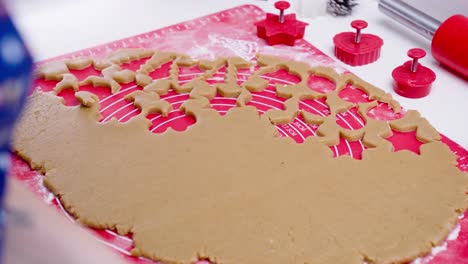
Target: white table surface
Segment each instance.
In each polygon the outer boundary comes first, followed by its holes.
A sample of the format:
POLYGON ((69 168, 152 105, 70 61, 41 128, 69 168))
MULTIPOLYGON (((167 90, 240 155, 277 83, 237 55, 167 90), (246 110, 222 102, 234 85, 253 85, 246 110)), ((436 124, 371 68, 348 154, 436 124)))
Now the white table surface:
MULTIPOLYGON (((8 0, 7 4, 20 30, 26 39, 36 60, 44 59, 166 26, 242 4, 255 4, 270 12, 274 12, 273 1, 245 0, 104 0, 97 1, 89 0, 8 0)), ((325 0, 291 0, 293 9, 310 25, 307 29, 305 39, 333 58, 332 37, 341 31, 351 31, 349 24, 353 19, 363 19, 368 21, 369 27, 364 31, 378 35, 385 41, 380 59, 372 64, 358 67, 344 66, 362 78, 391 93, 406 108, 417 109, 441 132, 464 147, 468 148, 468 108, 468 82, 447 71, 439 66, 436 61, 429 56, 423 59, 421 63, 436 71, 437 78, 430 95, 421 99, 407 99, 396 94, 392 88, 391 71, 406 60, 406 53, 409 48, 418 47, 430 51, 430 42, 399 25, 379 12, 376 0, 361 0, 352 17, 337 18, 327 15, 323 10, 325 0)), ((440 20, 446 18, 456 10, 468 16, 468 1, 462 0, 439 1, 435 0, 408 0, 440 20)))

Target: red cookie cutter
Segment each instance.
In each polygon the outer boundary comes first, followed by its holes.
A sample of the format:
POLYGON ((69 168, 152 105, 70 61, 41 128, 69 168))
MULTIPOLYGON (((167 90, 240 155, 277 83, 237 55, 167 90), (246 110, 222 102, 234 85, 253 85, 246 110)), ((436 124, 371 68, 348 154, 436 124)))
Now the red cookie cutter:
POLYGON ((363 20, 352 21, 351 25, 357 32, 343 32, 334 36, 333 40, 335 47, 335 55, 338 59, 351 66, 358 66, 371 63, 377 60, 380 56, 381 48, 383 44, 383 40, 376 35, 368 34, 361 34, 361 30, 368 26, 367 22, 363 20))
POLYGON ((284 11, 290 7, 290 4, 286 1, 279 1, 275 3, 275 7, 280 11, 279 15, 268 13, 267 14, 265 19, 256 23, 257 29, 257 33, 258 37, 265 39, 269 45, 284 44, 288 45, 293 46, 297 38, 298 39, 303 38, 305 31, 305 27, 309 24, 296 19, 296 15, 293 13, 285 15, 284 11))
POLYGON ((432 83, 435 81, 436 77, 435 73, 430 69, 426 67, 421 65, 418 60, 424 57, 426 53, 423 49, 413 48, 408 51, 407 54, 413 60, 406 61, 403 65, 399 66, 392 71, 392 76, 395 81, 394 86, 395 92, 402 96, 410 98, 420 98, 425 96, 429 94, 431 89, 432 83))

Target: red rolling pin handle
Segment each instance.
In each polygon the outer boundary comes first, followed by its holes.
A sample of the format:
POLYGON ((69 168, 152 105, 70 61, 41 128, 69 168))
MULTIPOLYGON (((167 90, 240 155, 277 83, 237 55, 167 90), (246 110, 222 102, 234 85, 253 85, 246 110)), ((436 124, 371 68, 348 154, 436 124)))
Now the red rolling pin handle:
POLYGON ((431 46, 431 52, 433 57, 443 65, 458 73, 466 79, 468 80, 468 17, 461 15, 454 15, 443 22, 434 34, 431 46))

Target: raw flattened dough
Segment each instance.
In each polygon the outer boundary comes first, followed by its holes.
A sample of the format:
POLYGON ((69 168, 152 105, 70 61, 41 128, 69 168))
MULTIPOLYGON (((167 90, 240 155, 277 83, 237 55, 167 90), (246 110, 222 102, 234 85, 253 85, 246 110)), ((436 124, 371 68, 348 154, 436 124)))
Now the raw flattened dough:
POLYGON ((35 92, 32 96, 17 130, 13 148, 35 168, 45 172, 45 183, 61 200, 68 210, 84 224, 95 228, 112 228, 123 234, 132 231, 135 245, 134 254, 169 263, 186 263, 199 257, 208 257, 218 263, 247 264, 297 263, 330 264, 360 264, 365 260, 371 263, 399 263, 429 252, 433 244, 440 243, 455 224, 457 217, 467 206, 466 188, 468 177, 455 167, 456 157, 443 143, 436 141, 421 145, 421 156, 408 151, 393 152, 383 148, 369 149, 363 152, 363 160, 356 160, 344 155, 334 159, 327 145, 311 140, 297 145, 292 139, 276 137, 277 132, 266 116, 259 116, 254 107, 233 108, 223 118, 214 109, 199 109, 195 112, 197 123, 184 132, 167 131, 163 134, 153 134, 147 130, 151 123, 140 115, 123 124, 113 119, 107 123, 99 123, 98 102, 87 106, 65 107, 61 99, 50 93, 35 92))
POLYGON ((258 69, 243 83, 237 84, 237 70, 252 66, 241 58, 222 58, 212 61, 194 61, 186 55, 142 49, 122 49, 102 59, 80 58, 46 64, 38 69, 37 77, 59 81, 53 91, 57 94, 64 89, 73 89, 81 107, 65 107, 62 99, 51 93, 34 92, 18 127, 14 144, 15 151, 35 168, 45 173, 45 183, 80 222, 91 227, 116 229, 120 234, 133 233, 135 248, 131 253, 168 263, 184 263, 206 257, 217 263, 248 264, 298 263, 325 264, 402 263, 429 252, 432 246, 441 242, 452 228, 458 216, 467 206, 466 190, 468 177, 456 168, 456 156, 441 142, 439 133, 417 112, 410 110, 403 118, 388 122, 370 118, 367 113, 378 101, 388 103, 396 113, 400 111, 400 105, 388 94, 351 74, 339 75, 330 68, 320 67, 311 68, 306 64, 264 55, 257 55, 258 69), (99 100, 95 94, 79 90, 79 85, 88 84, 110 87, 113 93, 120 91, 120 84, 134 81, 144 89, 126 96, 142 113, 123 124, 114 119, 106 123, 100 123, 99 100), (190 93, 190 97, 179 109, 196 118, 197 123, 184 132, 167 131, 163 134, 154 134, 148 131, 151 122, 144 117, 154 112, 166 115, 173 107, 160 97, 171 89, 179 93, 190 93), (261 118, 254 108, 244 106, 253 98, 251 93, 265 90, 269 83, 261 75, 283 69, 301 78, 298 84, 275 86, 276 94, 286 99, 282 110, 268 110, 261 118), (278 137, 274 124, 290 123, 301 113, 305 122, 319 125, 316 137, 310 137, 302 144, 297 144, 291 139, 278 137), (416 136, 423 142, 418 155, 408 151, 392 152, 392 144, 384 139, 392 134, 391 128, 400 131, 416 130, 416 136), (340 136, 353 140, 362 140, 369 148, 362 153, 362 161, 345 156, 334 158, 328 146, 338 144, 340 136), (356 106, 366 125, 358 130, 343 129, 336 122, 336 115, 356 106), (330 111, 330 116, 321 116, 299 109, 300 100, 324 97, 330 111), (223 117, 210 107, 210 101, 217 92, 224 96, 237 97, 236 104, 241 107, 233 108, 223 117), (340 98, 339 93, 348 83, 366 92, 371 102, 355 105, 340 98), (310 90, 306 84, 310 74, 327 78, 335 83, 336 89, 325 94, 310 90), (196 64, 204 73, 183 85, 179 85, 179 68, 196 64), (101 76, 91 76, 80 83, 68 69, 82 69, 92 65, 101 72, 101 76), (153 81, 149 74, 156 69, 171 61, 168 79, 153 81), (121 69, 120 64, 148 57, 136 72, 121 69), (223 84, 211 85, 207 82, 223 66, 227 67, 223 84))

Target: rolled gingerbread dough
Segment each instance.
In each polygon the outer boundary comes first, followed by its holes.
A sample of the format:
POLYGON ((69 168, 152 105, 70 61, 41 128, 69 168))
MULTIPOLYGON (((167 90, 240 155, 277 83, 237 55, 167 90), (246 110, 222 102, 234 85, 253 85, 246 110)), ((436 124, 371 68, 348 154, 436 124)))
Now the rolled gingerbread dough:
POLYGON ((456 168, 456 156, 441 142, 439 133, 415 111, 408 111, 402 118, 389 122, 370 118, 366 113, 380 102, 387 103, 396 113, 401 111, 400 105, 390 95, 351 74, 340 75, 331 69, 259 54, 250 77, 242 83, 237 83, 237 71, 253 64, 238 58, 222 58, 212 61, 194 61, 187 55, 138 48, 120 50, 102 59, 81 58, 43 65, 38 70, 37 77, 59 81, 52 93, 34 92, 17 130, 14 146, 16 152, 34 168, 44 172, 46 186, 58 196, 68 211, 82 223, 90 227, 115 229, 121 234, 133 233, 134 245, 133 254, 168 263, 187 263, 198 258, 209 258, 212 262, 234 264, 327 264, 404 263, 429 252, 432 246, 441 242, 456 223, 458 215, 466 209, 468 177, 456 168), (120 84, 135 80, 142 89, 126 96, 142 113, 123 124, 114 119, 106 123, 100 123, 99 100, 94 94, 79 90, 79 86, 88 83, 108 87, 114 93, 120 90, 120 84), (173 105, 160 98, 171 89, 179 93, 190 93, 190 98, 181 106, 181 110, 197 119, 197 123, 184 132, 168 131, 162 134, 154 134, 149 131, 150 122, 145 116, 150 113, 167 114, 173 105), (301 80, 296 84, 274 86, 277 96, 286 98, 283 109, 270 110, 260 117, 255 108, 244 106, 253 98, 251 93, 263 91, 270 84, 261 76, 283 68, 301 80), (305 122, 318 125, 317 136, 308 138, 303 144, 297 144, 291 139, 278 137, 274 124, 292 122, 297 115, 302 115, 305 122), (423 144, 418 155, 408 151, 393 152, 391 142, 385 139, 392 134, 391 128, 398 131, 416 130, 416 136, 423 144), (334 158, 328 146, 337 145, 341 137, 361 141, 371 149, 364 150, 361 161, 345 156, 334 158), (342 128, 336 123, 336 115, 355 106, 366 125, 356 131, 342 128), (237 107, 232 109, 223 117, 210 107, 210 100, 217 94, 236 98, 237 107), (327 116, 320 116, 298 107, 301 100, 324 98, 331 113, 327 116), (371 102, 355 104, 340 98, 339 93, 348 83, 366 93, 371 102), (310 89, 306 83, 311 74, 327 78, 335 84, 336 89, 324 94, 310 89), (196 65, 204 73, 183 85, 179 85, 179 67, 196 65), (65 89, 72 89, 82 106, 66 107, 56 94, 65 89), (69 71, 92 66, 101 72, 99 76, 91 76, 80 82, 69 71), (168 79, 152 80, 150 73, 170 61, 168 79), (211 85, 206 81, 225 65, 226 70, 223 84, 211 85), (123 63, 148 58, 135 72, 122 68, 123 63))
POLYGON ((15 151, 35 168, 45 172, 45 184, 60 198, 66 209, 82 223, 91 227, 116 229, 120 234, 133 233, 135 247, 133 254, 168 263, 186 263, 206 256, 216 263, 241 264, 304 263, 325 264, 400 263, 411 260, 430 251, 432 246, 441 242, 456 223, 457 217, 467 206, 466 190, 468 177, 456 168, 456 156, 441 142, 435 141, 421 145, 421 155, 406 151, 393 152, 385 148, 366 149, 360 161, 344 156, 333 158, 331 150, 324 143, 308 139, 301 145, 288 138, 280 138, 267 116, 260 116, 254 107, 232 108, 224 117, 212 109, 194 108, 197 123, 184 132, 167 131, 163 134, 154 134, 148 131, 150 123, 142 114, 122 124, 113 119, 106 123, 100 123, 99 104, 94 100, 87 100, 87 106, 65 107, 60 98, 51 93, 35 92, 30 99, 17 132, 14 144, 15 151))

